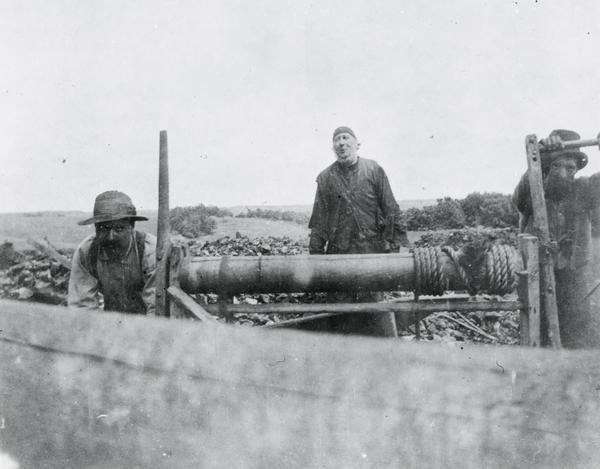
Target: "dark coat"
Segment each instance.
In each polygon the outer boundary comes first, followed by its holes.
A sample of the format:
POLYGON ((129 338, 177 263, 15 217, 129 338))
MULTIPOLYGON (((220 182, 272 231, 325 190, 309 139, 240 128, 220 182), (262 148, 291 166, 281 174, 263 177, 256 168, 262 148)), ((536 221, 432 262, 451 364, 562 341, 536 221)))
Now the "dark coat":
POLYGON ((394 197, 387 177, 384 171, 375 161, 359 157, 354 165, 347 167, 335 162, 317 176, 317 190, 311 218, 309 224, 311 231, 309 249, 311 254, 367 253, 388 252, 408 245, 405 229, 401 221, 399 206, 394 197))

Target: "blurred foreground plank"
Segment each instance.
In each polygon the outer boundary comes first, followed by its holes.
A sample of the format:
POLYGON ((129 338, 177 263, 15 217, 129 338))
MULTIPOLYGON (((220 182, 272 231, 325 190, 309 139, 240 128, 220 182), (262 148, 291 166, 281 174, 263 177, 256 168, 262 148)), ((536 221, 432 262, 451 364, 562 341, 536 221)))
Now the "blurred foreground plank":
POLYGON ((459 467, 463 468, 550 467, 598 467, 600 457, 600 352, 568 351, 415 343, 351 336, 339 336, 280 330, 267 330, 59 308, 27 303, 0 301, 0 398, 1 407, 0 450, 20 463, 20 467, 167 468, 202 467, 459 467))

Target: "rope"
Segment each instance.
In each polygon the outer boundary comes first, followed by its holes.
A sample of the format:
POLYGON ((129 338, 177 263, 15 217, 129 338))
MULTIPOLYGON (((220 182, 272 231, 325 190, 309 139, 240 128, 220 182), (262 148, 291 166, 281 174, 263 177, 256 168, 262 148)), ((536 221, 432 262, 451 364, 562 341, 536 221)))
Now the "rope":
POLYGON ((460 263, 461 253, 448 246, 442 248, 436 247, 414 248, 415 284, 415 295, 434 295, 441 296, 448 288, 449 282, 443 270, 443 252, 450 258, 462 282, 466 287, 469 294, 473 296, 482 290, 489 294, 502 295, 509 293, 514 290, 515 277, 514 249, 507 245, 492 245, 487 249, 481 270, 475 266, 477 272, 469 271, 460 263))
POLYGON ((454 250, 451 246, 444 246, 442 249, 443 252, 447 254, 452 261, 455 268, 464 285, 465 285, 470 296, 474 296, 478 293, 478 289, 474 282, 472 278, 462 265, 461 266, 459 251, 454 250))
POLYGON ((510 292, 514 289, 515 268, 514 266, 512 248, 506 245, 492 245, 486 254, 486 273, 487 287, 486 291, 490 294, 503 295, 510 292))
POLYGON ((434 295, 441 296, 448 287, 448 281, 443 271, 442 250, 437 247, 414 248, 415 280, 415 295, 434 295))

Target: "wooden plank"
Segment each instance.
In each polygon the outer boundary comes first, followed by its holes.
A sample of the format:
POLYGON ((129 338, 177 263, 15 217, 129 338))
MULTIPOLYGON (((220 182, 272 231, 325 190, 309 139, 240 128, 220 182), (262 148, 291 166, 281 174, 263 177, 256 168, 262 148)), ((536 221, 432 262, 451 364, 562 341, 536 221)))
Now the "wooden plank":
POLYGON ((518 238, 519 249, 521 253, 526 271, 524 276, 520 277, 525 281, 520 290, 521 301, 526 307, 521 310, 521 345, 527 345, 535 347, 540 346, 540 295, 539 272, 539 245, 536 237, 526 234, 520 234, 518 238))
POLYGON ((533 348, 411 343, 394 340, 218 325, 208 328, 199 323, 103 312, 91 312, 15 302, 0 301, 0 389, 0 448, 22 467, 153 468, 216 467, 383 467, 538 468, 597 467, 600 460, 600 414, 597 385, 600 381, 600 351, 557 351, 533 348))
POLYGON ((527 135, 526 140, 526 147, 528 167, 528 175, 533 212, 533 234, 539 239, 540 249, 539 259, 540 263, 540 288, 542 304, 542 313, 546 318, 548 326, 548 341, 553 348, 561 348, 561 343, 556 298, 556 291, 553 260, 550 248, 551 239, 549 233, 547 214, 544 194, 541 162, 536 135, 527 135))
POLYGON ((323 314, 316 314, 299 318, 292 319, 275 323, 265 325, 264 328, 295 328, 300 327, 308 323, 320 322, 327 323, 329 319, 340 315, 340 313, 325 313, 323 314))
MULTIPOLYGON (((356 324, 345 321, 344 315, 347 319, 348 315, 343 313, 326 313, 322 314, 316 314, 265 325, 264 328, 289 328, 309 331, 331 333, 348 333, 362 335, 373 335, 368 333, 360 322, 356 324)), ((407 315, 407 321, 402 321, 401 326, 405 328, 413 321, 417 322, 414 316, 407 315)), ((425 313, 419 317, 422 319, 431 313, 425 313)))
POLYGON ((157 263, 156 278, 156 316, 170 316, 169 305, 167 294, 167 289, 169 285, 169 273, 170 237, 169 192, 168 157, 168 148, 167 131, 160 131, 159 154, 159 180, 158 195, 159 199, 156 256, 157 263))
MULTIPOLYGON (((416 312, 428 314, 440 311, 454 312, 459 311, 469 312, 484 311, 515 311, 524 307, 519 301, 453 300, 427 300, 381 303, 326 303, 302 304, 281 303, 250 305, 246 304, 228 304, 228 311, 233 314, 304 314, 308 313, 317 314, 342 314, 371 313, 375 314, 396 313, 411 316, 416 312)), ((218 314, 220 307, 216 304, 205 305, 205 309, 214 314, 218 314)))
POLYGON ((202 322, 214 323, 217 322, 215 317, 205 310, 180 288, 176 286, 170 286, 167 290, 170 299, 180 308, 194 318, 202 322))
POLYGON ((64 267, 70 270, 71 268, 71 263, 67 257, 59 253, 54 247, 50 245, 49 241, 46 240, 46 246, 42 243, 31 238, 27 238, 27 242, 38 250, 43 254, 50 258, 55 260, 64 267))

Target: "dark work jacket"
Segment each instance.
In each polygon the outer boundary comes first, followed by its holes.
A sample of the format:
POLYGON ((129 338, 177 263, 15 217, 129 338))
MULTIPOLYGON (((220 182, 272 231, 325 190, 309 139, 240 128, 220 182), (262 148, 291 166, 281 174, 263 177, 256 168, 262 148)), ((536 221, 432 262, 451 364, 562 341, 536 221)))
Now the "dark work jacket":
POLYGON ((156 238, 151 234, 135 231, 135 241, 131 243, 127 253, 120 259, 109 259, 102 249, 98 249, 94 234, 90 236, 81 243, 74 253, 69 283, 68 306, 95 309, 99 308, 99 293, 103 294, 105 310, 117 311, 138 314, 154 314, 155 302, 156 238))
POLYGON ((401 221, 399 207, 394 197, 387 177, 384 171, 375 161, 359 157, 354 165, 347 167, 335 162, 317 176, 317 190, 311 218, 309 224, 311 231, 309 249, 310 254, 371 253, 384 252, 408 245, 406 233, 401 221))
MULTIPOLYGON (((567 269, 574 270, 581 268, 591 261, 591 237, 600 237, 600 173, 596 173, 589 177, 580 177, 575 179, 572 191, 565 197, 559 200, 552 200, 546 196, 546 201, 550 239, 558 244, 558 250, 554 255, 555 270, 567 269)), ((513 203, 520 212, 520 226, 521 232, 533 234, 533 217, 529 183, 527 173, 521 179, 513 194, 513 203)))

